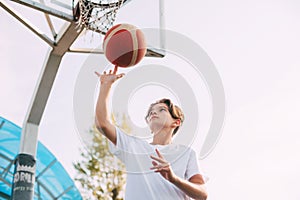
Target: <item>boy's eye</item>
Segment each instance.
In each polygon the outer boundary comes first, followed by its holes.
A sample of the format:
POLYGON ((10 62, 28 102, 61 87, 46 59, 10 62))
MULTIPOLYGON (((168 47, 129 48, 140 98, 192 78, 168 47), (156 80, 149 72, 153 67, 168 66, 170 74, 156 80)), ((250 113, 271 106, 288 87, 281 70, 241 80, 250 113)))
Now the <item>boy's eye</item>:
POLYGON ((166 109, 165 108, 161 108, 160 111, 166 111, 166 109))

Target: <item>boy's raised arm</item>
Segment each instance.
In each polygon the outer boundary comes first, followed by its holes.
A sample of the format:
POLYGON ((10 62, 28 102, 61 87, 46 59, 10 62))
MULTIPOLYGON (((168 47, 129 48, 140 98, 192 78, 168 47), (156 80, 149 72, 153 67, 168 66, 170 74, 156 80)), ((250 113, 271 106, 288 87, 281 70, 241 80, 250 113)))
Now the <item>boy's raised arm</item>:
POLYGON ((112 73, 111 69, 108 74, 105 72, 102 74, 95 72, 100 79, 101 84, 100 86, 100 90, 96 106, 95 121, 96 126, 98 130, 106 136, 109 140, 115 144, 116 144, 116 132, 115 127, 111 122, 108 111, 108 104, 109 94, 112 84, 118 79, 124 76, 124 74, 116 74, 117 72, 117 65, 112 73))

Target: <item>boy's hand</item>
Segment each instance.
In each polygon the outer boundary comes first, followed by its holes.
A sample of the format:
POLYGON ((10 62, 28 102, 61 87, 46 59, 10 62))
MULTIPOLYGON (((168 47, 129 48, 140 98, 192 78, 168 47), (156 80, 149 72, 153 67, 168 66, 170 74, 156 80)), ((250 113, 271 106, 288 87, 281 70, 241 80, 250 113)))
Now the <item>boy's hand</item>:
POLYGON ((158 149, 155 149, 156 152, 158 157, 152 156, 153 155, 149 156, 154 160, 152 161, 153 167, 149 168, 152 170, 156 170, 154 171, 157 172, 161 174, 165 179, 171 182, 171 183, 175 181, 176 177, 176 176, 173 171, 169 162, 165 160, 165 159, 161 154, 158 149))
POLYGON ((118 74, 117 75, 117 71, 118 67, 116 65, 114 69, 115 70, 109 70, 109 71, 108 75, 105 70, 103 73, 104 74, 101 74, 97 72, 94 73, 99 77, 100 77, 100 80, 101 84, 107 84, 111 85, 117 80, 121 78, 125 75, 124 73, 118 74))

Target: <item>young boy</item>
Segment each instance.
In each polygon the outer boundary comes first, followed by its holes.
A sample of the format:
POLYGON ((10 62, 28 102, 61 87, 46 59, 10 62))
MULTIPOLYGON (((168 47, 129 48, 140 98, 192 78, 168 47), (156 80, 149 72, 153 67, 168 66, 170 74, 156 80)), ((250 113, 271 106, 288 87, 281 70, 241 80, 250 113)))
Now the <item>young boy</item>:
POLYGON ((169 200, 195 199, 204 200, 208 197, 205 188, 205 183, 202 175, 200 174, 195 152, 191 148, 180 145, 172 144, 172 137, 178 130, 183 121, 184 117, 180 108, 176 106, 168 99, 163 99, 151 104, 146 117, 146 121, 153 135, 153 139, 151 143, 126 134, 110 122, 107 106, 110 89, 113 83, 124 76, 124 74, 117 74, 117 66, 114 71, 110 70, 109 73, 104 72, 103 74, 96 73, 100 79, 101 84, 100 91, 96 107, 96 113, 95 122, 98 130, 104 134, 111 142, 110 147, 111 152, 119 158, 125 164, 127 172, 127 179, 125 195, 125 200, 135 200, 139 199, 148 200, 169 200))

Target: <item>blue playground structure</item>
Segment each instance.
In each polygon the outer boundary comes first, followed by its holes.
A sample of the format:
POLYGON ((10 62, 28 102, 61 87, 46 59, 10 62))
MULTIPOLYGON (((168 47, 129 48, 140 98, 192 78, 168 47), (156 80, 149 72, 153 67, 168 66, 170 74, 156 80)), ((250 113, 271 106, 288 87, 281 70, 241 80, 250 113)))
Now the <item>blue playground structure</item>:
MULTIPOLYGON (((72 180, 61 164, 49 150, 40 142, 38 142, 36 161, 36 175, 35 173, 36 180, 34 188, 34 200, 50 200, 54 199, 61 200, 82 200, 82 196, 72 180)), ((13 179, 14 169, 14 163, 15 159, 18 154, 20 145, 21 133, 21 128, 9 121, 0 116, 0 200, 5 200, 10 199, 13 179)))

